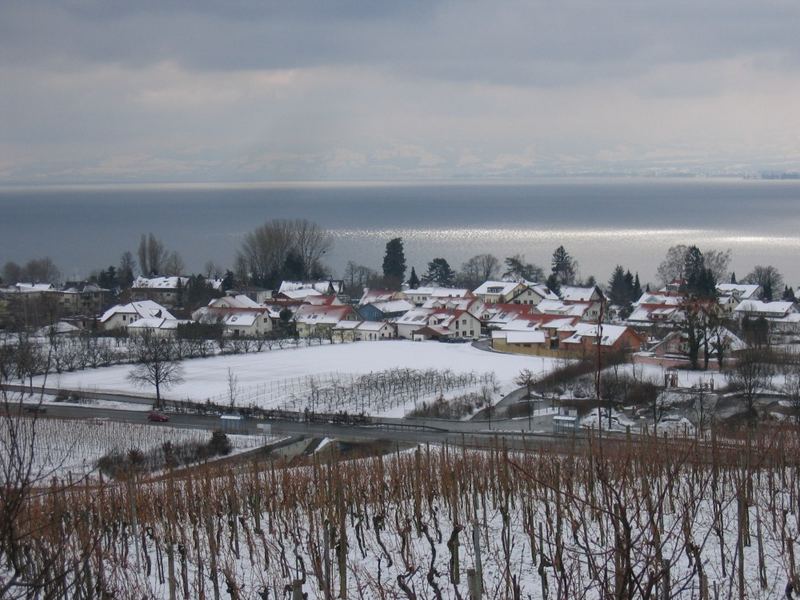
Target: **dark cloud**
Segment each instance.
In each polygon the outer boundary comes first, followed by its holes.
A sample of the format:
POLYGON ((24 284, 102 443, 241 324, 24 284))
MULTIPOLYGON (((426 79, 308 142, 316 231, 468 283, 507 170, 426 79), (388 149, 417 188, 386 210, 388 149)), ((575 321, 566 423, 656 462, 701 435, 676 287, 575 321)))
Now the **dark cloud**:
POLYGON ((738 0, 693 2, 644 2, 637 0, 605 2, 565 0, 558 2, 247 2, 11 2, 4 5, 0 29, 0 46, 5 61, 93 61, 140 65, 171 59, 189 68, 217 70, 298 68, 331 65, 368 65, 442 79, 497 81, 510 84, 543 85, 585 80, 589 77, 631 75, 661 63, 701 61, 752 54, 775 54, 794 64, 800 54, 796 23, 800 22, 800 4, 793 2, 758 2, 738 0))

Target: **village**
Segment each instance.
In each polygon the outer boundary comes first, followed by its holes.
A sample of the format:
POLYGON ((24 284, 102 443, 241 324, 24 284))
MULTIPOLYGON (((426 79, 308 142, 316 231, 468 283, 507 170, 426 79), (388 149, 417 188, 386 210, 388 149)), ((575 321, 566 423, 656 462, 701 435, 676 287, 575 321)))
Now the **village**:
POLYGON ((762 301, 762 289, 758 284, 717 283, 713 297, 697 300, 686 291, 686 282, 678 279, 655 291, 644 291, 630 305, 629 314, 610 300, 600 286, 560 286, 557 294, 544 283, 510 278, 485 281, 475 289, 404 284, 400 290, 364 288, 360 297, 352 298, 346 293, 344 280, 282 281, 276 290, 226 287, 224 279, 201 280, 209 299, 203 306, 192 305, 187 298, 196 280, 191 276, 137 277, 128 290, 104 289, 95 283, 73 282, 62 288, 50 283, 18 283, 0 290, 0 315, 7 326, 25 319, 39 320, 38 332, 45 337, 90 334, 101 336, 132 336, 147 333, 158 336, 205 335, 210 339, 252 340, 285 337, 324 339, 335 343, 400 339, 452 343, 481 342, 498 352, 583 360, 599 345, 604 352, 632 354, 640 361, 672 367, 697 368, 698 349, 702 347, 703 369, 719 369, 734 362, 738 353, 751 346, 789 346, 800 337, 800 312, 792 301, 762 301), (697 341, 693 360, 691 339, 697 341), (113 303, 124 296, 126 303, 113 303))

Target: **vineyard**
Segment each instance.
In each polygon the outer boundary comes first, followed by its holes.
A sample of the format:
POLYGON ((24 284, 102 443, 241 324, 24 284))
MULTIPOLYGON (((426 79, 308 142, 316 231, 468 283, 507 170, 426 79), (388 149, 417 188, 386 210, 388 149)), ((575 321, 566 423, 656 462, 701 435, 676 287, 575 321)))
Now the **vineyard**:
POLYGON ((564 453, 510 453, 500 446, 488 452, 450 447, 428 447, 385 457, 284 468, 254 464, 237 472, 213 469, 147 483, 52 488, 31 497, 15 523, 22 532, 37 524, 18 563, 29 578, 38 576, 54 597, 279 599, 283 598, 428 599, 486 599, 573 598, 779 598, 798 575, 796 557, 800 518, 800 438, 796 430, 774 429, 715 437, 703 444, 693 439, 600 440, 586 436, 564 453))
MULTIPOLYGON (((500 388, 494 372, 478 374, 474 372, 456 373, 449 370, 423 369, 386 369, 362 375, 354 374, 328 373, 311 376, 277 380, 238 389, 236 395, 236 403, 241 406, 253 406, 266 409, 276 409, 301 412, 307 410, 313 413, 332 413, 347 412, 351 414, 390 415, 402 416, 422 403, 443 396, 471 393, 481 393, 491 400, 500 388)), ((210 399, 216 404, 227 404, 229 397, 225 393, 210 399)))
MULTIPOLYGON (((124 453, 135 450, 145 453, 168 443, 206 442, 212 436, 210 431, 101 420, 75 420, 40 418, 35 420, 27 417, 7 417, 0 434, 2 447, 7 447, 9 434, 20 435, 21 445, 32 458, 32 472, 51 476, 66 477, 70 474, 79 478, 94 470, 97 460, 105 455, 113 453, 124 453)), ((230 440, 234 450, 243 450, 253 448, 266 443, 262 436, 230 435, 230 440)))

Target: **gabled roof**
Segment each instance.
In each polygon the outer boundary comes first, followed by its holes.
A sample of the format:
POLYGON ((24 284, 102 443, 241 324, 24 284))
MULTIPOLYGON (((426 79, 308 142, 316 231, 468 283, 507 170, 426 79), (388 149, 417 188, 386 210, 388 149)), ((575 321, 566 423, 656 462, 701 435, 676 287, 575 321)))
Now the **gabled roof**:
POLYGON ((341 280, 332 280, 302 281, 282 281, 278 291, 280 293, 295 292, 303 290, 313 290, 322 294, 328 294, 332 288, 333 293, 338 294, 342 293, 344 288, 344 282, 341 280))
POLYGON ((406 290, 406 295, 425 295, 431 297, 445 298, 456 297, 467 297, 472 293, 469 289, 463 288, 450 288, 442 287, 422 286, 415 289, 406 290))
POLYGON ((238 294, 234 295, 228 295, 220 298, 212 299, 209 303, 207 307, 217 309, 239 309, 264 308, 264 306, 254 301, 244 294, 238 294))
POLYGON ((396 313, 403 313, 408 311, 414 309, 414 305, 406 300, 393 300, 368 303, 367 306, 372 306, 383 314, 396 313))
POLYGON ((525 284, 517 281, 506 281, 490 280, 485 282, 475 289, 473 293, 476 295, 501 295, 505 296, 509 294, 517 288, 521 286, 525 286, 525 284))
MULTIPOLYGON (((582 343, 582 339, 585 337, 596 339, 597 335, 597 325, 588 323, 577 323, 575 326, 575 331, 572 336, 563 340, 562 343, 569 344, 582 343)), ((603 324, 601 332, 601 346, 613 346, 629 328, 625 326, 603 324)))
POLYGON ((730 296, 735 295, 741 300, 755 299, 761 288, 761 286, 754 284, 743 284, 721 283, 716 285, 717 291, 722 295, 730 296))
POLYGON ((180 277, 176 276, 168 277, 160 277, 148 278, 140 276, 136 278, 132 284, 132 288, 141 289, 177 289, 179 285, 186 286, 189 281, 189 277, 180 277))
POLYGON ((564 302, 591 302, 597 291, 596 287, 587 287, 563 286, 561 289, 561 297, 564 302))
POLYGON ((354 309, 350 306, 346 305, 340 306, 331 306, 327 305, 319 306, 304 304, 299 307, 295 313, 294 318, 296 322, 308 324, 335 324, 354 313, 354 309))
POLYGON ((403 293, 390 290, 365 288, 359 302, 359 306, 361 306, 378 302, 384 302, 402 298, 404 295, 403 293))
POLYGON ((139 329, 151 329, 176 330, 179 324, 191 323, 189 321, 170 318, 149 317, 136 320, 128 326, 128 328, 139 329))
POLYGON ((792 302, 781 301, 769 302, 765 302, 757 300, 747 300, 742 302, 734 309, 734 313, 742 315, 749 313, 759 314, 767 316, 781 317, 796 311, 792 302))
POLYGON ((141 318, 163 318, 172 320, 176 318, 165 308, 156 302, 149 300, 143 300, 121 305, 117 305, 108 309, 100 318, 100 323, 104 323, 117 314, 137 315, 141 318))

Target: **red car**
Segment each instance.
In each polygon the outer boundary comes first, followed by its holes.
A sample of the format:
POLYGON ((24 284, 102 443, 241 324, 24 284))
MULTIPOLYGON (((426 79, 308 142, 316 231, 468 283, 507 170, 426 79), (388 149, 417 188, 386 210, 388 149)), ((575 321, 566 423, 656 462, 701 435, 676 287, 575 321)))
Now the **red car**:
POLYGON ((147 420, 153 422, 168 422, 170 418, 166 415, 157 411, 153 411, 148 413, 147 420))

